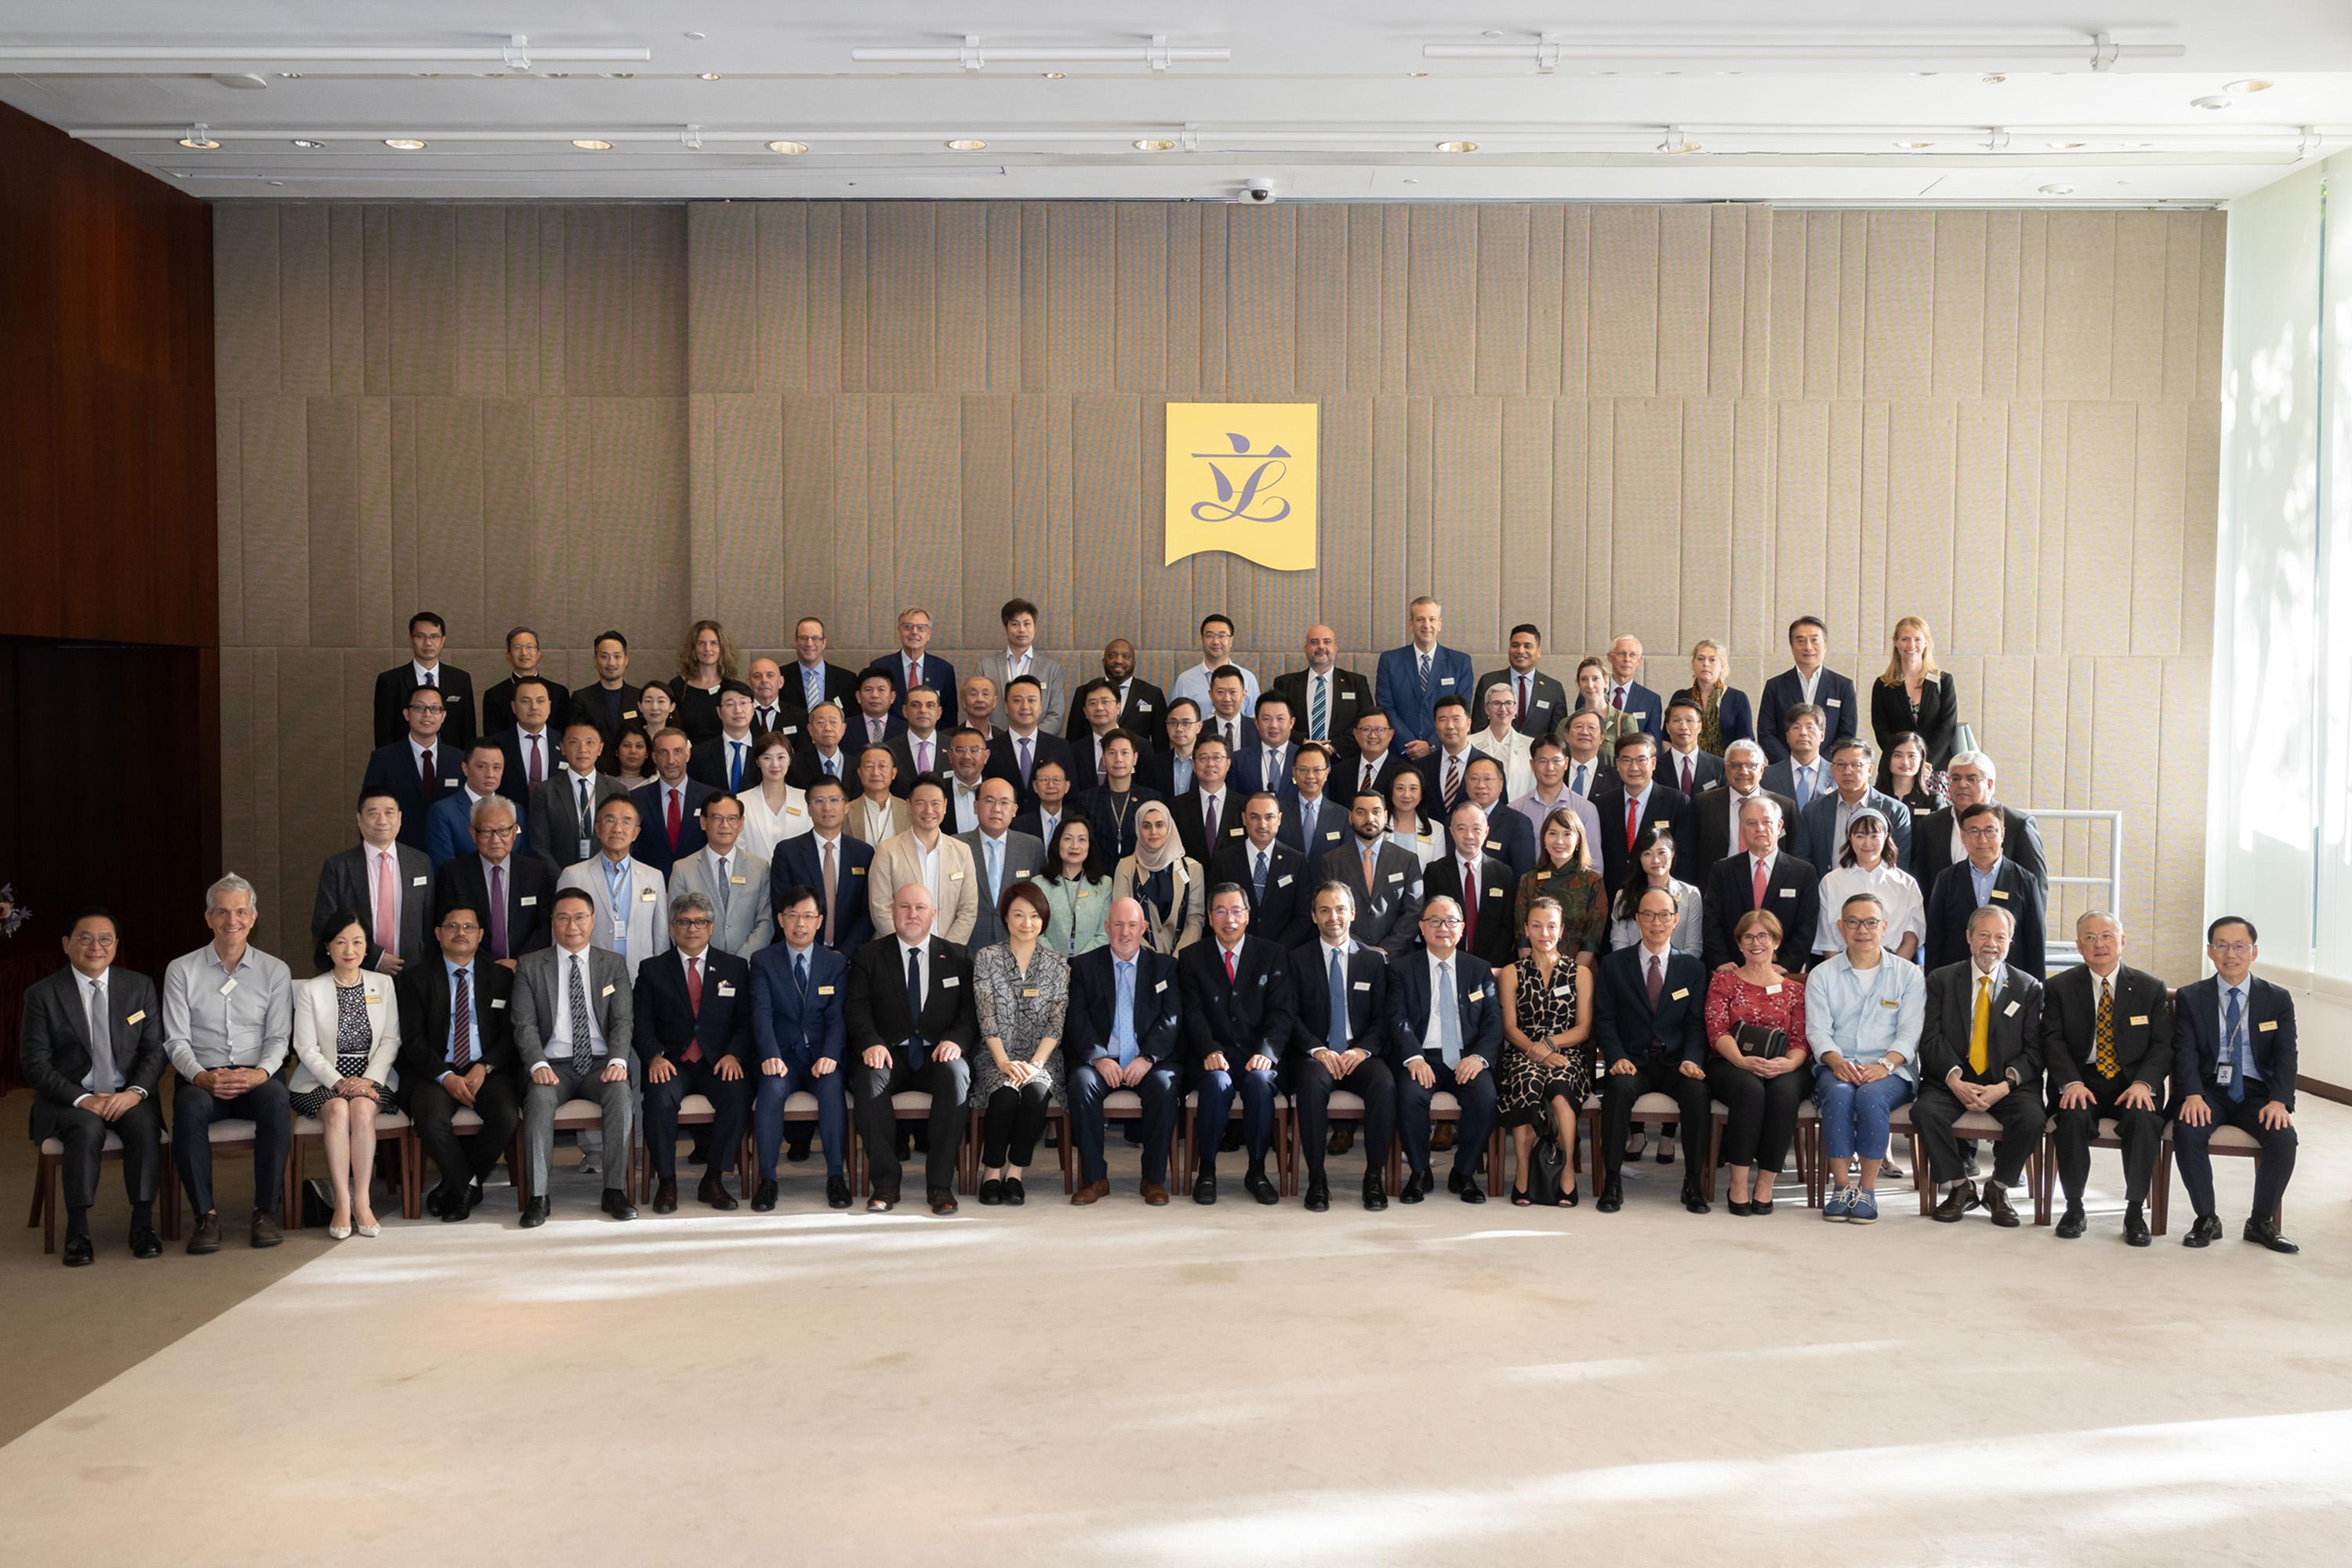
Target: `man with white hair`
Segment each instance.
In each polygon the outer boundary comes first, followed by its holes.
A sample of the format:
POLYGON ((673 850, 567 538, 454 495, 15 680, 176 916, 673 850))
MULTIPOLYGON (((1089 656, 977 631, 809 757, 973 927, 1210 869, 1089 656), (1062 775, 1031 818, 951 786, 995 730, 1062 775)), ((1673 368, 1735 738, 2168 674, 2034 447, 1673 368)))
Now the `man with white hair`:
POLYGON ((2030 814, 1994 801, 1996 772, 1994 760, 1983 751, 1956 752, 1947 771, 1948 805, 1918 817, 1914 824, 1911 854, 1904 865, 1924 889, 1931 889, 1937 872, 1969 858, 1959 824, 1960 813, 1979 802, 1992 804, 2003 821, 2002 856, 2046 885, 2049 873, 2046 852, 2036 822, 2030 814))
POLYGON ((1709 867, 1738 850, 1743 842, 1738 825, 1739 809, 1750 799, 1768 798, 1780 807, 1782 827, 1781 847, 1794 853, 1793 830, 1799 816, 1793 797, 1763 788, 1761 779, 1768 762, 1762 746, 1752 739, 1731 742, 1724 752, 1725 784, 1701 792, 1693 804, 1698 825, 1700 865, 1709 867))
POLYGON ((173 1151, 197 1223, 186 1248, 194 1255, 215 1253, 223 1235, 214 1199, 208 1129, 214 1121, 244 1121, 254 1125, 254 1201, 250 1238, 253 1247, 277 1247, 283 1239, 278 1214, 292 1131, 288 1088, 278 1073, 290 1047, 292 1015, 290 970, 282 961, 248 945, 258 915, 257 896, 249 880, 229 872, 206 889, 205 916, 212 942, 173 961, 166 972, 162 999, 165 1049, 179 1078, 173 1099, 173 1151))

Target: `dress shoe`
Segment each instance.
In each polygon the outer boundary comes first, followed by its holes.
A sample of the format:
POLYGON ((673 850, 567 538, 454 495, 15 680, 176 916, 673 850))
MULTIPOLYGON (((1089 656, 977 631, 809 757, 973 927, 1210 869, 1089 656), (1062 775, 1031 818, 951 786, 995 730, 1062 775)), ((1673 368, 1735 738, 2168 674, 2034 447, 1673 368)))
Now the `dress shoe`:
POLYGON ((218 1252, 222 1243, 222 1231, 217 1213, 208 1211, 197 1218, 185 1249, 191 1255, 206 1255, 218 1252))
POLYGON ((723 1176, 714 1172, 707 1172, 698 1185, 697 1196, 698 1201, 716 1210, 723 1212, 734 1211, 740 1207, 739 1201, 729 1192, 723 1176))
POLYGON ((1003 1203, 1003 1180, 997 1178, 987 1178, 979 1183, 977 1200, 982 1206, 1001 1206, 1003 1203))
POLYGON ((1329 1206, 1329 1193, 1327 1179, 1318 1176, 1309 1179, 1304 1197, 1304 1206, 1307 1211, 1319 1213, 1328 1211, 1329 1206))
POLYGON ((943 1187, 927 1189, 927 1198, 932 1212, 935 1215, 951 1215, 958 1212, 958 1201, 951 1189, 943 1187))
POLYGON ((1753 1211, 1750 1203, 1745 1200, 1727 1200, 1727 1212, 1732 1215, 1738 1217, 1746 1217, 1751 1215, 1753 1211))
POLYGON ((664 1178, 657 1181, 652 1205, 653 1210, 656 1215, 667 1215, 675 1213, 678 1205, 677 1184, 674 1178, 664 1178))
POLYGON ((1674 1163, 1676 1147, 1675 1139, 1671 1135, 1662 1136, 1655 1158, 1655 1163, 1662 1165, 1669 1165, 1674 1163))
POLYGON ((1773 1200, 1767 1198, 1751 1199, 1748 1211, 1751 1215, 1759 1216, 1769 1215, 1773 1212, 1774 1205, 1773 1200))
POLYGON ((530 1200, 520 1220, 520 1228, 536 1228, 545 1224, 550 1216, 551 1200, 541 1195, 530 1200))
POLYGON ((843 1210, 848 1208, 851 1203, 851 1195, 848 1182, 845 1176, 835 1176, 827 1178, 826 1188, 826 1197, 829 1209, 843 1210))
POLYGON ((277 1247, 282 1243, 284 1237, 277 1216, 268 1210, 255 1209, 251 1224, 250 1246, 255 1248, 266 1248, 277 1247))
POLYGON ((162 1243, 159 1236, 152 1228, 133 1228, 130 1233, 129 1241, 131 1255, 137 1259, 151 1259, 161 1256, 162 1243))
POLYGON ((896 1190, 886 1192, 877 1190, 869 1194, 866 1205, 866 1211, 871 1214, 885 1214, 894 1209, 899 1202, 899 1194, 896 1190))
POLYGON ((1465 1191, 1471 1184, 1471 1179, 1465 1171, 1459 1169, 1451 1170, 1447 1180, 1448 1192, 1458 1194, 1465 1191))
POLYGON ((1997 1179, 1982 1184, 1982 1205, 1988 1212, 1993 1225, 2001 1228, 2015 1228, 2021 1224, 2020 1217, 2012 1206, 2003 1185, 1997 1179))
POLYGON ((2183 1246, 2192 1248, 2203 1248, 2222 1237, 2223 1229, 2217 1215, 2207 1215, 2198 1216, 2183 1238, 2183 1246))
POLYGON ((436 1185, 425 1194, 423 1205, 425 1214, 436 1218, 442 1217, 450 1196, 450 1191, 444 1186, 436 1185))
POLYGON ((1697 1180, 1685 1182, 1682 1189, 1681 1200, 1687 1212, 1696 1215, 1704 1215, 1710 1212, 1711 1206, 1697 1180))
POLYGON ((483 1204, 485 1197, 484 1187, 478 1180, 468 1184, 464 1192, 464 1202, 465 1213, 467 1216, 483 1204))
POLYGON ((1458 1193, 1459 1199, 1465 1204, 1476 1205, 1487 1202, 1487 1195, 1483 1185, 1474 1179, 1465 1182, 1458 1193))
POLYGON ((1165 1206, 1170 1204, 1171 1195, 1168 1188, 1163 1184, 1144 1181, 1140 1185, 1140 1194, 1148 1206, 1165 1206))
POLYGON ((1945 1223, 1957 1223, 1970 1209, 1978 1205, 1979 1200, 1973 1183, 1963 1179, 1956 1184, 1932 1210, 1932 1219, 1945 1223))
POLYGON ((1330 1130, 1327 1144, 1327 1152, 1330 1154, 1341 1154, 1349 1152, 1352 1149, 1355 1134, 1352 1127, 1339 1126, 1330 1130))
POLYGON ((756 1212, 771 1212, 775 1208, 777 1200, 777 1184, 772 1180, 761 1180, 756 1185, 751 1201, 751 1207, 756 1212))
POLYGON ((1362 1206, 1368 1211, 1375 1212, 1385 1211, 1389 1202, 1381 1175, 1375 1172, 1367 1174, 1362 1184, 1361 1195, 1362 1206))
POLYGON ((62 1250, 62 1262, 65 1267, 73 1268, 87 1267, 94 1262, 94 1242, 87 1233, 76 1236, 68 1236, 65 1240, 62 1250))
POLYGON ((1280 1195, 1276 1184, 1260 1171, 1253 1171, 1244 1175, 1244 1187, 1259 1205, 1269 1206, 1279 1204, 1280 1195))
POLYGON ((1242 1149, 1244 1138, 1244 1128, 1241 1122, 1229 1122, 1221 1135, 1218 1147, 1220 1152, 1235 1152, 1242 1149))
POLYGON ((1021 1178, 1009 1177, 1004 1180, 1003 1200, 1006 1206, 1022 1206, 1025 1205, 1025 1187, 1021 1178))
POLYGON ((2081 1237, 2084 1233, 2086 1226, 2086 1216, 2080 1205, 2071 1205, 2064 1210, 2055 1228, 2056 1237, 2063 1239, 2074 1239, 2081 1237))
POLYGON ((804 1163, 810 1158, 810 1141, 804 1138, 799 1141, 788 1142, 786 1148, 786 1157, 792 1163, 804 1163))
POLYGON ((2124 1223, 2123 1234, 2127 1244, 2137 1247, 2145 1247, 2153 1244, 2150 1228, 2139 1206, 2134 1205, 2127 1210, 2124 1223))
POLYGON ((2243 1239, 2260 1245, 2275 1253, 2289 1255, 2299 1253, 2299 1246, 2281 1235, 2273 1217, 2266 1215, 2248 1218, 2242 1232, 2243 1239))
POLYGON ((1426 1193, 1429 1189, 1423 1184, 1427 1173, 1409 1170, 1405 1176, 1399 1196, 1399 1201, 1405 1204, 1418 1204, 1423 1201, 1426 1193))
POLYGON ((1199 1205, 1213 1205, 1217 1200, 1216 1180, 1213 1174, 1204 1173, 1197 1177, 1192 1191, 1192 1200, 1199 1205))
POLYGON ((1607 1180, 1596 1205, 1600 1213, 1615 1213, 1621 1211, 1623 1201, 1622 1184, 1619 1179, 1612 1177, 1607 1180))
POLYGON ((638 1217, 638 1211, 621 1189, 608 1188, 604 1190, 601 1205, 603 1212, 617 1221, 633 1221, 638 1217))
POLYGON ((467 1218, 471 1210, 462 1192, 447 1194, 438 1206, 428 1205, 443 1223, 458 1223, 467 1218))
POLYGON ((1106 1180, 1085 1184, 1072 1195, 1070 1202, 1075 1206, 1089 1206, 1106 1198, 1109 1193, 1109 1183, 1106 1180))

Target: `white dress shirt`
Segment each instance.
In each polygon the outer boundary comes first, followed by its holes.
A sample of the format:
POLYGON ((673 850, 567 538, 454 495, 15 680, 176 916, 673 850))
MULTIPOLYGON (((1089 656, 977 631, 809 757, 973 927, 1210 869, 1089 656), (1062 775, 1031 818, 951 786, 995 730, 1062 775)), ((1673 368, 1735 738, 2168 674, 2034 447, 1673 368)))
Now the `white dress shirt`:
POLYGON ((559 947, 554 992, 551 1001, 551 1020, 543 1039, 543 1057, 551 1062, 563 1062, 574 1056, 570 1001, 571 968, 578 965, 583 994, 588 998, 587 1017, 592 1054, 602 1056, 607 1052, 598 1016, 598 989, 593 983, 593 970, 588 955, 593 950, 586 947, 575 953, 559 947))

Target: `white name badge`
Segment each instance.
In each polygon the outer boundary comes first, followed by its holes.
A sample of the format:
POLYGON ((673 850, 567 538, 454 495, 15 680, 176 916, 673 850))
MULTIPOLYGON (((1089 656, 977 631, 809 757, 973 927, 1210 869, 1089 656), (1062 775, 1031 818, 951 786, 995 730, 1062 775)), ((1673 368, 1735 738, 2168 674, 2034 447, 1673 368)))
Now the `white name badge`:
POLYGON ((418 876, 412 879, 411 886, 423 887, 427 885, 428 878, 425 876, 418 876))
POLYGON ((782 726, 779 728, 778 732, 789 736, 798 733, 798 726, 782 726))
POLYGON ((1572 994, 1574 988, 1571 984, 1563 984, 1553 986, 1551 994, 1557 996, 1568 996, 1572 994))
POLYGON ((609 997, 614 994, 616 987, 614 984, 607 984, 600 992, 600 997, 609 997))
POLYGON ((226 980, 219 988, 218 994, 225 997, 232 994, 237 987, 239 983, 233 977, 226 980))
POLYGON ((953 988, 960 985, 960 976, 950 975, 941 979, 940 984, 943 988, 953 988))
POLYGON ((1452 686, 1455 684, 1454 678, 1449 677, 1440 677, 1440 684, 1446 686, 1452 686))
POLYGON ((1466 1000, 1472 1003, 1475 1003, 1483 999, 1485 994, 1484 988, 1471 991, 1467 995, 1466 1000))
POLYGON ((493 1010, 504 1010, 508 1005, 508 998, 492 998, 490 1004, 493 1010))
POLYGON ((535 907, 538 902, 538 895, 523 896, 519 901, 520 907, 527 908, 535 907))
POLYGON ((1137 712, 1149 712, 1153 710, 1151 703, 1147 700, 1139 700, 1133 704, 1137 712))
POLYGON ((1369 992, 1372 987, 1370 982, 1355 982, 1352 986, 1353 990, 1360 992, 1369 992))
POLYGON ((1542 710, 1549 710, 1552 705, 1551 700, 1548 699, 1537 699, 1533 704, 1536 709, 1542 710))
POLYGON ((1163 993, 1167 988, 1168 982, 1163 980, 1154 984, 1154 994, 1163 993))
POLYGON ((1791 899, 1797 896, 1798 889, 1791 888, 1785 888, 1780 890, 1780 896, 1785 899, 1791 899))
POLYGON ((950 872, 950 879, 952 881, 961 881, 965 879, 965 873, 960 871, 950 872))
MULTIPOLYGON (((125 1026, 131 1026, 138 1025, 147 1016, 146 1011, 142 1009, 131 1015, 124 1020, 125 1026)), ((378 996, 372 994, 367 998, 370 1002, 381 1000, 378 996)))
POLYGON ((2128 1020, 2129 1026, 2146 1026, 2149 1021, 2148 1016, 2132 1016, 2128 1020))
POLYGON ((442 781, 444 788, 458 788, 463 783, 462 779, 446 779, 442 781))
POLYGON ((732 983, 721 981, 718 986, 718 994, 723 997, 730 997, 736 994, 736 988, 732 983))
POLYGON ((1671 994, 1671 999, 1677 1001, 1687 998, 1690 993, 1687 988, 1678 988, 1671 994))
POLYGON ((1842 700, 1832 698, 1826 700, 1825 705, 1830 708, 1842 708, 1842 700))
POLYGON ((640 901, 652 902, 657 901, 657 895, 655 889, 648 888, 640 890, 640 901))
POLYGON ((2013 1016, 2020 1011, 2021 1004, 2015 1001, 2011 1001, 2003 1008, 2003 1016, 2013 1016))
POLYGON ((1390 873, 1389 879, 1391 884, 1401 883, 1405 880, 1405 873, 1390 873))
POLYGON ((1783 986, 1778 984, 1767 985, 1764 990, 1766 995, 1777 995, 1782 994, 1783 986))

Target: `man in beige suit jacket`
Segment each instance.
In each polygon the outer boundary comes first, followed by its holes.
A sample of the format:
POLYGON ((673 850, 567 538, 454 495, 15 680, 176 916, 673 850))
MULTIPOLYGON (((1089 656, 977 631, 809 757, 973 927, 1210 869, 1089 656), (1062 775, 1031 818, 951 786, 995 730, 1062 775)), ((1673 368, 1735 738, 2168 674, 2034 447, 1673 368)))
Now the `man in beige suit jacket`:
POLYGON ((843 828, 849 836, 873 846, 908 829, 912 823, 907 804, 890 792, 897 772, 896 756, 887 744, 877 742, 863 746, 858 752, 856 766, 860 793, 848 802, 843 828))
POLYGON ((638 807, 627 796, 608 799, 597 809, 596 832, 600 851, 596 857, 566 868, 558 881, 558 890, 576 889, 587 893, 595 908, 595 924, 590 940, 594 948, 621 955, 630 976, 646 958, 667 952, 667 887, 662 872, 632 859, 629 851, 638 831, 638 807))
POLYGON ((770 862, 743 849, 739 842, 743 824, 743 806, 739 796, 722 792, 705 800, 701 819, 707 837, 705 848, 673 864, 667 891, 671 900, 692 891, 708 899, 716 913, 710 942, 718 949, 745 958, 770 942, 779 929, 770 916, 770 862))
POLYGON ((908 883, 921 883, 932 893, 936 912, 933 931, 943 940, 961 945, 968 943, 978 917, 980 894, 977 868, 968 846, 942 831, 948 804, 943 787, 934 779, 917 782, 907 803, 913 825, 909 831, 891 837, 876 847, 873 865, 867 879, 870 903, 877 930, 889 930, 894 889, 908 883))

